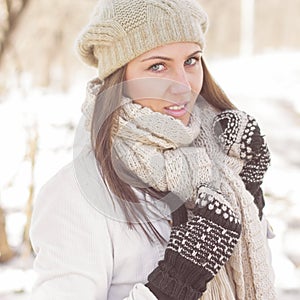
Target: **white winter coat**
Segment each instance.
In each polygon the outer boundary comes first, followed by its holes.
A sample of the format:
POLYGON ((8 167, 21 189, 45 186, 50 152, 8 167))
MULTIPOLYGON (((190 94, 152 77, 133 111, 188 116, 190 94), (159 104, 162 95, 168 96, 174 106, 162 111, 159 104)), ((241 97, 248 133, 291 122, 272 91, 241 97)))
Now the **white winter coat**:
MULTIPOLYGON (((163 258, 166 244, 162 245, 153 233, 153 241, 152 245, 138 225, 135 230, 131 230, 126 223, 110 216, 105 216, 107 213, 89 201, 82 190, 83 183, 79 184, 73 161, 64 167, 49 181, 42 187, 35 202, 30 235, 36 258, 34 264, 34 269, 37 274, 37 279, 32 294, 32 300, 125 300, 152 300, 157 298, 144 285, 147 281, 147 277, 157 265, 158 261, 163 258)), ((169 240, 170 228, 168 219, 169 213, 167 207, 162 205, 159 210, 167 217, 153 222, 156 228, 165 239, 169 240)), ((106 204, 111 202, 102 181, 102 193, 97 195, 97 200, 106 204)), ((90 177, 85 176, 88 182, 90 177)))

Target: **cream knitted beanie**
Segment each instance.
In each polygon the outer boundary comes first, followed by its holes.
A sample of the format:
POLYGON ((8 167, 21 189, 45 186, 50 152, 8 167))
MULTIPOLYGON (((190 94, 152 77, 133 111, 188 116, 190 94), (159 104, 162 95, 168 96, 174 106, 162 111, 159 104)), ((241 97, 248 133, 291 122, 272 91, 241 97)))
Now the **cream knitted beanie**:
POLYGON ((98 76, 102 80, 127 63, 138 56, 152 49, 169 43, 178 42, 194 42, 199 44, 203 50, 205 44, 204 35, 207 29, 208 21, 207 15, 196 0, 101 0, 95 10, 90 22, 80 35, 77 42, 77 49, 83 61, 87 64, 98 68, 98 76))

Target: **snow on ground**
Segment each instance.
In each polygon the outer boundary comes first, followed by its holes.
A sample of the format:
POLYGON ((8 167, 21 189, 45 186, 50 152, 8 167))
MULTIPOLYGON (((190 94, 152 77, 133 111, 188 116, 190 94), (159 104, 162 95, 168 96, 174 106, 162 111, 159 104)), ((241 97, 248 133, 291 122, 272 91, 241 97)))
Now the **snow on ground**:
MULTIPOLYGON (((300 191, 298 187, 300 176, 300 103, 298 99, 300 92, 300 52, 295 53, 277 53, 245 58, 239 58, 208 62, 211 72, 236 105, 256 117, 266 136, 272 155, 272 164, 265 178, 264 187, 267 202, 266 213, 276 235, 270 242, 278 292, 280 300, 294 300, 300 298, 300 191)), ((86 78, 80 82, 75 84, 72 90, 65 94, 49 90, 35 90, 23 93, 19 91, 11 94, 5 99, 0 99, 0 134, 2 142, 0 161, 1 204, 8 213, 6 221, 10 244, 19 255, 8 263, 0 266, 0 300, 28 300, 34 277, 32 270, 32 257, 25 257, 21 243, 23 227, 25 223, 24 208, 27 200, 30 181, 30 164, 25 155, 28 151, 27 141, 37 123, 38 143, 38 151, 34 179, 36 190, 62 166, 71 160, 74 129, 80 118, 80 106, 84 98, 86 78)))

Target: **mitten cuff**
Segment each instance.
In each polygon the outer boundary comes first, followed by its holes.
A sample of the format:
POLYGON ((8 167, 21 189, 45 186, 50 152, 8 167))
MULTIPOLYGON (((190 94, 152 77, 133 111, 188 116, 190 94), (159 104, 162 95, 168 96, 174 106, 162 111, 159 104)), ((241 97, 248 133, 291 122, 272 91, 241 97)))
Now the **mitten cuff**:
POLYGON ((151 286, 167 295, 170 299, 191 300, 198 300, 206 289, 206 285, 214 276, 200 266, 188 261, 175 252, 167 248, 164 260, 159 262, 159 266, 148 276, 149 283, 147 285, 151 290, 151 286))

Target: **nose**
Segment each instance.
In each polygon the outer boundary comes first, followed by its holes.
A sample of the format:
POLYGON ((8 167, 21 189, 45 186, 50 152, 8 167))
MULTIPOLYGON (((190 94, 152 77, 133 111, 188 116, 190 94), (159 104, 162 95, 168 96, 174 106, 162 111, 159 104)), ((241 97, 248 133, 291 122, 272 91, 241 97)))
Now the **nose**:
POLYGON ((186 72, 184 69, 180 69, 175 72, 174 76, 172 76, 172 82, 170 85, 169 90, 171 94, 175 95, 179 95, 189 93, 191 92, 191 86, 186 72))

